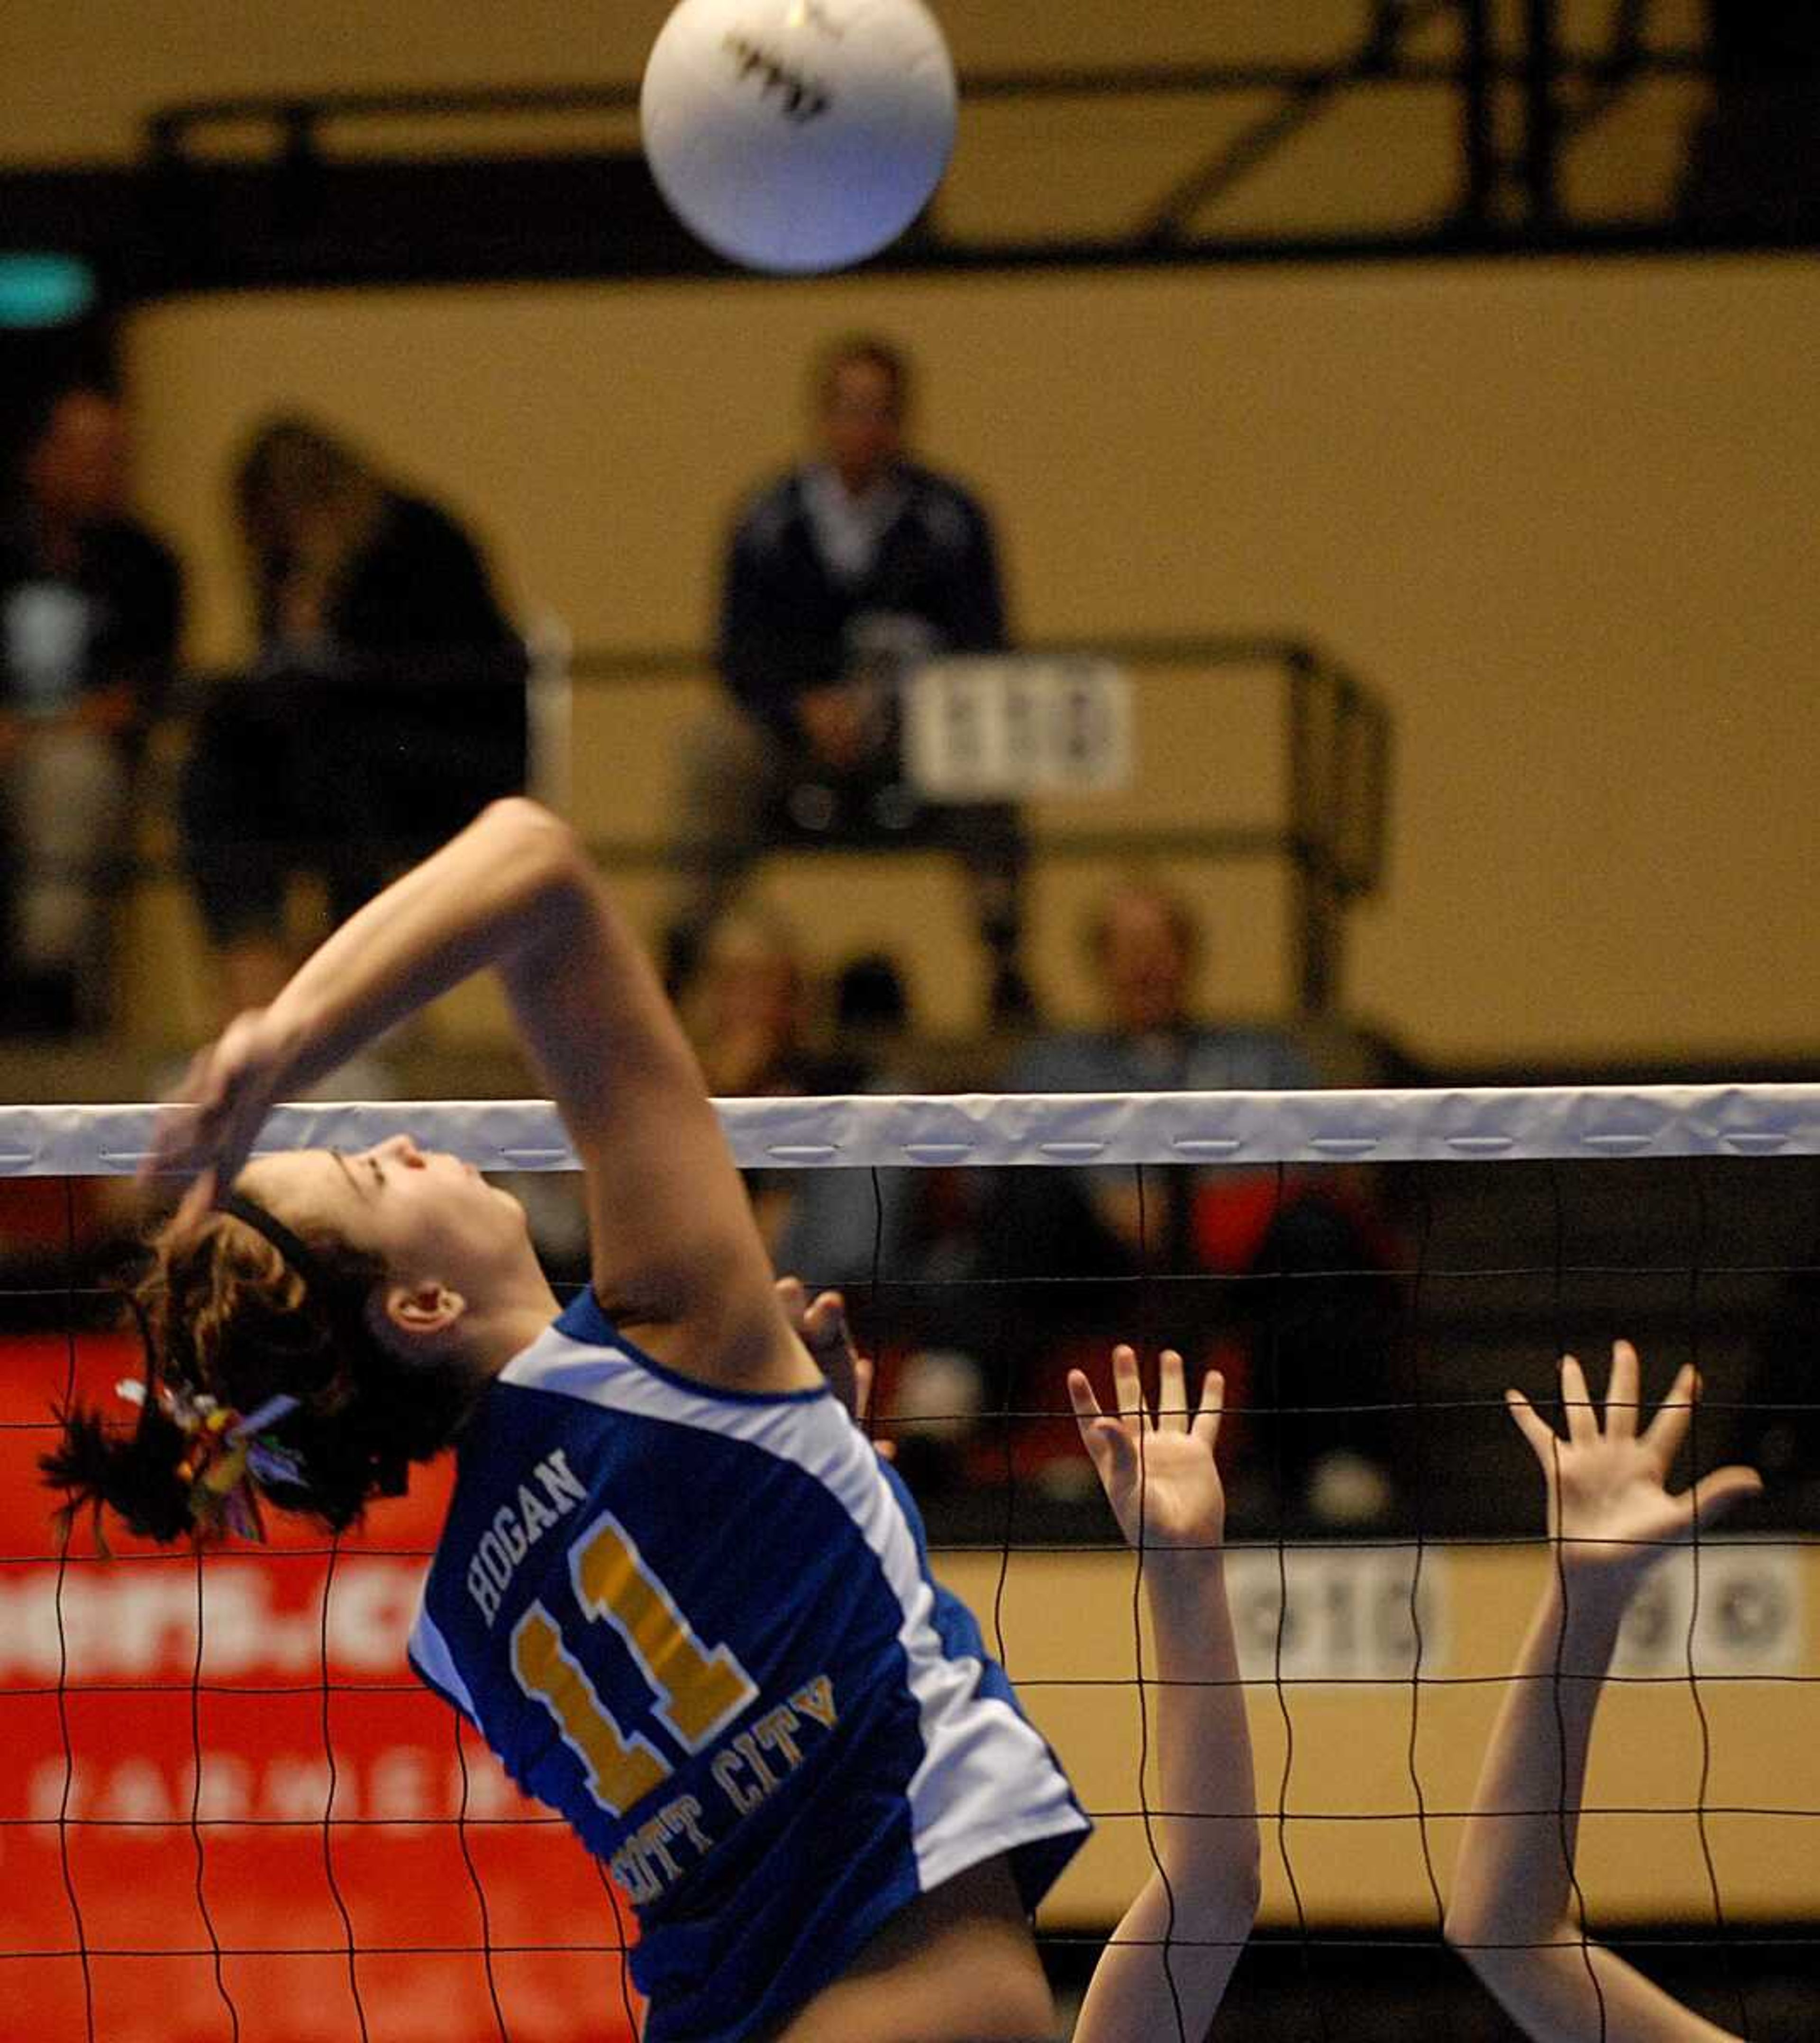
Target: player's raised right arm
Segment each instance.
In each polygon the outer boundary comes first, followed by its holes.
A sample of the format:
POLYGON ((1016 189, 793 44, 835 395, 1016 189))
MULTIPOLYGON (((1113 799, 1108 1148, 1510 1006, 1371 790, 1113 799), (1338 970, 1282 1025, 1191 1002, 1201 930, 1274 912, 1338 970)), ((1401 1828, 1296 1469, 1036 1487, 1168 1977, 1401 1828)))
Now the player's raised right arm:
POLYGON ((270 1106, 301 1093, 372 1039, 477 972, 490 968, 501 974, 520 1036, 557 1106, 585 1169, 595 1287, 626 1324, 649 1330, 669 1359, 766 1379, 768 1371, 814 1380, 772 1297, 769 1265, 698 1067, 646 956, 567 825, 531 801, 495 803, 464 831, 357 912, 305 962, 270 1007, 240 1017, 191 1067, 181 1106, 163 1121, 151 1169, 198 1175, 193 1199, 212 1201, 238 1171, 270 1106))

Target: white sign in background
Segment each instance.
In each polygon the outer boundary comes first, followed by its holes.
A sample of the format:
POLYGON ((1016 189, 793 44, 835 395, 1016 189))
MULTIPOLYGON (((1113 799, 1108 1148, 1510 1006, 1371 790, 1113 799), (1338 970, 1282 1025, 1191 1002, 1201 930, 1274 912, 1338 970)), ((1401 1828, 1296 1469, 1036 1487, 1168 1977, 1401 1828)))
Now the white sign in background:
MULTIPOLYGON (((1417 1675, 1417 1616, 1420 1616, 1420 1674, 1435 1677, 1451 1672, 1455 1574, 1446 1548, 1431 1547, 1416 1547, 1285 1548, 1235 1547, 1227 1554, 1227 1578, 1243 1676, 1248 1681, 1411 1680, 1417 1675)), ((1695 1672, 1703 1676, 1798 1674, 1804 1665, 1806 1631, 1800 1550, 1767 1541, 1703 1542, 1696 1557, 1684 1550, 1663 1562, 1638 1592, 1621 1636, 1614 1670, 1620 1675, 1685 1677, 1691 1626, 1695 1672)), ((195 1583, 188 1570, 118 1568, 71 1570, 59 1591, 52 1570, 0 1575, 0 1688, 50 1681, 144 1680, 190 1674, 194 1658, 195 1583)), ((313 1673, 321 1665, 323 1615, 313 1600, 292 1610, 277 1608, 266 1572, 215 1567, 205 1581, 205 1678, 313 1673)), ((423 1562, 359 1555, 338 1567, 327 1618, 329 1660, 340 1673, 404 1674, 404 1642, 421 1591, 423 1562)))
POLYGON ((925 664, 910 677, 905 688, 904 761, 910 780, 921 794, 946 803, 1000 799, 1044 794, 1101 792, 1129 786, 1136 768, 1129 676, 1111 661, 1099 657, 1000 655, 948 658, 925 664))
MULTIPOLYGON (((1248 1680, 1324 1681, 1407 1681, 1450 1673, 1457 1580, 1446 1550, 1431 1547, 1416 1548, 1286 1548, 1281 1570, 1274 1550, 1236 1548, 1228 1553, 1228 1581, 1243 1676, 1248 1680)), ((1799 1673, 1805 1663, 1806 1634, 1802 1554, 1785 1544, 1743 1540, 1702 1543, 1697 1556, 1685 1549, 1663 1560, 1638 1590, 1621 1634, 1613 1671, 1621 1676, 1686 1678, 1691 1638, 1693 1671, 1701 1677, 1799 1673)), ((1520 1635, 1513 1631, 1508 1653, 1514 1662, 1520 1635)))
POLYGON ((1446 1672, 1449 1656, 1447 1556, 1431 1548, 1418 1553, 1412 1547, 1285 1549, 1281 1566, 1275 1550, 1236 1547, 1227 1554, 1227 1580, 1242 1676, 1247 1681, 1268 1681, 1279 1673, 1284 1681, 1410 1680, 1416 1674, 1420 1621, 1420 1672, 1431 1677, 1446 1672))
POLYGON ((1799 1552, 1786 1545, 1749 1541, 1702 1542, 1697 1550, 1684 1549, 1663 1560, 1646 1580, 1631 1604, 1620 1637, 1612 1670, 1621 1676, 1687 1676, 1692 1637, 1693 1669, 1699 1675, 1760 1675, 1799 1673, 1806 1644, 1802 1571, 1799 1552))

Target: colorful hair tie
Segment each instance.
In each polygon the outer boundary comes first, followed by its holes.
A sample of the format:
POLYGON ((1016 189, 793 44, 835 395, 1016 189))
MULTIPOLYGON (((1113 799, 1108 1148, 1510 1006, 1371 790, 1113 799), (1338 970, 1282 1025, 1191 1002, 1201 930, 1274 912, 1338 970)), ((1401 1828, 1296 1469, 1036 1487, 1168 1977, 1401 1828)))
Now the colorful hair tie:
MULTIPOLYGON (((251 1414, 241 1415, 210 1396, 160 1383, 156 1392, 159 1408, 190 1443, 175 1473, 189 1487, 190 1517, 200 1531, 212 1532, 224 1528, 248 1539, 263 1541, 255 1484, 301 1483, 303 1464, 293 1452, 262 1436, 266 1430, 300 1408, 301 1400, 282 1393, 267 1399, 251 1414)), ((116 1386, 120 1397, 143 1408, 148 1395, 146 1383, 129 1379, 116 1386)))

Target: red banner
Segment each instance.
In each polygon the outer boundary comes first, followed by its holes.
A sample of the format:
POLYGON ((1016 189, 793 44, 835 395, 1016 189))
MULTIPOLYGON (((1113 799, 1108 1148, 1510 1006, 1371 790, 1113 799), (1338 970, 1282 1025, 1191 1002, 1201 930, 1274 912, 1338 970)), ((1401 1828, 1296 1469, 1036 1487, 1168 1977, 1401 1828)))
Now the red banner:
POLYGON ((519 1796, 481 1742, 411 1677, 403 1646, 446 1497, 450 1469, 415 1471, 412 1496, 376 1507, 358 1534, 341 1540, 268 1512, 269 1547, 229 1544, 199 1563, 188 1549, 159 1550, 109 1529, 113 1558, 99 1558, 85 1524, 60 1565, 35 1459, 55 1439, 48 1408, 69 1386, 111 1404, 116 1381, 140 1374, 136 1345, 113 1336, 0 1341, 0 1982, 7 2033, 44 2043, 230 2043, 280 2042, 437 2043, 612 2043, 634 2034, 622 1954, 631 1913, 562 1824, 519 1796))

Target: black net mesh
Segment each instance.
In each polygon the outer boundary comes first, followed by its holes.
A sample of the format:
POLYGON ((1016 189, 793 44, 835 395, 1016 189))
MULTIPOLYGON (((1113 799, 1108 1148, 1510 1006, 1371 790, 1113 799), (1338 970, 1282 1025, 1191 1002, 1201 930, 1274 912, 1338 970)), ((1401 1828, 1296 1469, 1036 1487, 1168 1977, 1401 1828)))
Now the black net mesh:
MULTIPOLYGON (((1260 1922, 1220 2014, 1221 2034, 1277 2037, 1514 2033, 1441 1941, 1454 1859, 1485 1739, 1546 1568, 1540 1477, 1505 1410, 1508 1384, 1557 1414, 1555 1358, 1571 1349, 1601 1373, 1615 1337, 1637 1343, 1648 1401, 1691 1361, 1706 1386, 1676 1476, 1738 1460, 1762 1471, 1764 1496, 1657 1568, 1631 1609, 1599 1722, 1574 1872, 1585 1926, 1724 2029, 1763 2037, 1809 2033, 1818 1994, 1820 1586, 1812 1542, 1820 1496, 1820 1163, 1808 1157, 1703 1157, 1646 1160, 790 1172, 759 1186, 784 1254, 809 1281, 841 1283, 881 1373, 875 1420, 926 1515, 937 1570, 965 1596, 1096 1820, 1098 1834, 1041 1911, 1038 1937, 1066 2004, 1156 1860, 1155 1676, 1140 1583, 1083 1457, 1063 1384, 1071 1365, 1103 1376, 1112 1340, 1174 1346, 1227 1377, 1228 1576, 1255 1745, 1265 1877, 1260 1922)), ((561 1824, 516 1795, 480 1742, 409 1677, 401 1649, 447 1480, 433 1470, 339 1543, 270 1514, 269 1546, 154 1550, 115 1531, 105 1558, 85 1527, 59 1551, 33 1463, 52 1439, 52 1405, 136 1374, 137 1347, 113 1290, 133 1217, 103 1180, 33 1178, 1 1183, 0 1442, 7 1518, 0 1554, 0 1980, 21 2035, 288 2043, 633 2035, 626 1903, 561 1824)), ((561 1179, 539 1195, 558 1236, 561 1179)))

